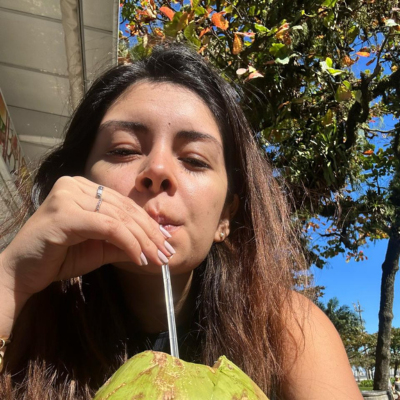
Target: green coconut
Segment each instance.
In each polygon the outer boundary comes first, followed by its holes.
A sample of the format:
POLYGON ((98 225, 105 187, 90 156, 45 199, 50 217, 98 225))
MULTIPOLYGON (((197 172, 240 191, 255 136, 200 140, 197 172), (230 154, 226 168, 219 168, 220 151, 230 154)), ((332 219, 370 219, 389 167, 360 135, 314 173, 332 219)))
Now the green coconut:
POLYGON ((239 368, 225 357, 221 356, 212 368, 208 366, 186 362, 161 352, 147 351, 136 355, 130 359, 114 373, 112 377, 103 385, 95 395, 94 400, 132 400, 136 399, 157 400, 193 400, 197 399, 224 400, 269 400, 256 384, 239 368))

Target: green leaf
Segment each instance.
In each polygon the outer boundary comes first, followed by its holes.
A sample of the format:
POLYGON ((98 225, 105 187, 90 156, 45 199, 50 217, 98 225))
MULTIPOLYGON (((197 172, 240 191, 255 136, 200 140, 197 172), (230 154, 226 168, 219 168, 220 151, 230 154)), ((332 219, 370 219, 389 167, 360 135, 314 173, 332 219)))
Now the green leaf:
POLYGON ((173 21, 169 22, 167 22, 164 27, 164 32, 166 36, 171 37, 176 37, 178 32, 177 23, 173 21))
POLYGON ((332 11, 330 11, 327 16, 323 19, 323 24, 328 28, 329 28, 334 24, 335 18, 335 13, 332 11))
POLYGON ((347 32, 347 37, 349 41, 349 44, 353 43, 355 39, 356 39, 360 32, 360 30, 358 26, 357 25, 353 25, 347 32))
POLYGON ((336 4, 338 0, 325 0, 322 4, 323 8, 324 6, 326 7, 333 8, 336 4))
POLYGON ((280 43, 273 43, 269 50, 269 51, 273 56, 277 56, 286 46, 284 44, 280 43))
POLYGON ((200 48, 201 44, 201 42, 196 33, 196 25, 195 21, 191 21, 188 26, 184 29, 184 35, 188 41, 192 43, 198 48, 200 48))
POLYGON ((346 101, 352 99, 352 94, 351 89, 350 89, 344 85, 344 83, 343 83, 337 89, 335 97, 338 102, 346 101))
POLYGON ((192 0, 192 8, 194 9, 198 7, 200 2, 200 0, 192 0))
POLYGON ((272 54, 275 58, 275 62, 279 64, 288 64, 290 60, 289 55, 289 50, 286 45, 285 45, 281 43, 273 43, 269 50, 271 55, 272 54))
POLYGON ((333 63, 331 58, 327 57, 325 61, 320 62, 321 67, 322 71, 326 72, 333 76, 335 76, 346 73, 346 71, 336 69, 332 68, 333 63))
POLYGON ((350 82, 346 80, 345 79, 342 83, 347 89, 351 90, 352 87, 350 82))
POLYGON ((206 14, 207 13, 206 9, 200 6, 195 8, 195 15, 198 16, 202 16, 206 14))
POLYGON ((224 11, 229 14, 231 14, 233 12, 233 8, 232 4, 224 8, 224 11))
POLYGON ((277 58, 276 57, 275 62, 279 64, 283 64, 284 65, 289 63, 290 59, 289 57, 286 57, 282 58, 277 58))
POLYGON ((252 6, 250 7, 248 12, 249 16, 255 16, 256 10, 256 6, 252 6))
POLYGON ((344 74, 347 72, 345 71, 331 68, 327 68, 327 71, 330 75, 335 76, 342 74, 344 74))
POLYGON ((256 23, 255 22, 254 27, 257 32, 263 33, 267 33, 271 31, 270 30, 264 26, 256 23))
MULTIPOLYGON (((332 109, 329 109, 324 117, 321 122, 323 126, 327 127, 328 126, 332 125, 333 121, 333 113, 332 109)), ((325 136, 323 135, 321 136, 325 138, 325 136)))

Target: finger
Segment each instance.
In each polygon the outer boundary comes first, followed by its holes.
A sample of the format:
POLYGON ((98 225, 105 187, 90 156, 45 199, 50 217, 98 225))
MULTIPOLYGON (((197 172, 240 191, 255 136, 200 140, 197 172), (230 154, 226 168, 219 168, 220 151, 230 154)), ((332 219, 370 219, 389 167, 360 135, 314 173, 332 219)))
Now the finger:
MULTIPOLYGON (((166 235, 160 229, 160 225, 149 216, 145 210, 139 206, 131 199, 109 188, 105 187, 102 194, 101 204, 102 212, 108 215, 113 216, 123 222, 129 223, 129 219, 131 222, 140 226, 145 233, 148 239, 156 245, 157 249, 161 251, 165 256, 170 257, 175 252, 171 245, 166 240, 166 235), (106 204, 113 206, 114 207, 107 207, 106 204)), ((74 178, 82 185, 81 189, 88 195, 89 199, 95 198, 94 193, 96 193, 98 186, 85 178, 79 177, 74 178)), ((86 202, 82 205, 84 209, 88 210, 93 209, 92 200, 90 204, 86 202)), ((144 248, 148 246, 147 241, 140 242, 144 248)), ((100 200, 96 200, 96 204, 94 209, 99 206, 100 200)), ((164 262, 168 262, 160 255, 164 262)), ((144 240, 143 236, 140 237, 144 240)))
MULTIPOLYGON (((94 214, 103 214, 117 220, 127 228, 135 238, 139 244, 142 252, 146 257, 150 261, 157 265, 161 265, 168 262, 168 258, 172 255, 174 250, 170 247, 171 251, 167 248, 169 245, 163 237, 163 240, 162 246, 156 244, 148 235, 148 229, 146 232, 139 223, 130 215, 123 210, 103 200, 100 206, 99 211, 94 214)), ((88 196, 80 197, 78 196, 76 200, 77 204, 82 207, 83 210, 93 209, 96 199, 88 198, 88 196)), ((96 207, 100 204, 98 199, 96 207)))
POLYGON ((80 236, 85 240, 91 239, 107 241, 108 242, 124 252, 129 258, 132 261, 138 265, 143 265, 141 255, 142 251, 139 243, 135 236, 131 232, 123 223, 114 218, 103 214, 88 211, 84 211, 80 216, 79 221, 75 221, 74 225, 72 229, 76 235, 80 236))

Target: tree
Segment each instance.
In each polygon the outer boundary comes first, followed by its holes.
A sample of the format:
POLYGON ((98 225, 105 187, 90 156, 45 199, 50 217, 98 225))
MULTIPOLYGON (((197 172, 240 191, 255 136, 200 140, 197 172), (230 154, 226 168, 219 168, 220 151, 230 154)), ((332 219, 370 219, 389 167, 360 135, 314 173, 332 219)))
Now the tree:
POLYGON ((358 345, 359 343, 358 339, 365 329, 357 314, 346 305, 339 305, 339 300, 335 296, 328 301, 326 305, 320 301, 317 304, 328 317, 331 321, 339 333, 343 342, 349 358, 350 360, 355 347, 355 343, 358 345))
POLYGON ((357 368, 361 368, 365 370, 367 374, 368 379, 372 379, 372 369, 374 368, 376 361, 376 353, 377 337, 377 333, 371 334, 366 332, 362 332, 359 336, 355 337, 348 352, 347 352, 349 359, 351 365, 357 368))
POLYGON ((327 258, 343 253, 360 261, 365 257, 361 249, 367 240, 389 239, 386 257, 382 267, 382 281, 376 368, 374 389, 384 389, 388 379, 390 355, 390 340, 395 276, 398 269, 400 249, 400 122, 387 129, 371 121, 391 116, 398 122, 400 99, 399 40, 400 34, 398 1, 384 0, 306 0, 234 0, 221 2, 216 0, 167 1, 149 0, 124 0, 121 15, 126 20, 128 36, 135 39, 136 46, 128 50, 128 38, 121 41, 121 63, 149 51, 158 41, 171 40, 188 42, 222 71, 226 79, 235 84, 243 98, 242 103, 262 148, 267 152, 280 178, 293 198, 294 221, 303 226, 305 243, 309 237, 309 228, 313 229, 326 241, 321 245, 308 241, 307 250, 310 261, 322 268, 327 258), (364 70, 358 75, 355 68, 364 70))
POLYGON ((394 369, 394 375, 397 375, 399 371, 400 361, 400 328, 392 328, 392 333, 390 349, 391 347, 391 365, 394 369))

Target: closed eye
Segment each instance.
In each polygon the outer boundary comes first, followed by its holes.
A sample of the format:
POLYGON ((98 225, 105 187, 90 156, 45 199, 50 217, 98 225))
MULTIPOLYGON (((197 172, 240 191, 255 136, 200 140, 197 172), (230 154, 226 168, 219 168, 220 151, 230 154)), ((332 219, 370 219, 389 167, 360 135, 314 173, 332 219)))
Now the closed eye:
POLYGON ((134 155, 138 155, 141 153, 136 150, 127 148, 118 148, 105 153, 110 156, 115 156, 124 157, 134 155))
POLYGON ((209 169, 210 167, 207 163, 203 161, 196 158, 181 158, 181 162, 182 161, 186 164, 190 165, 192 167, 200 169, 209 169))

